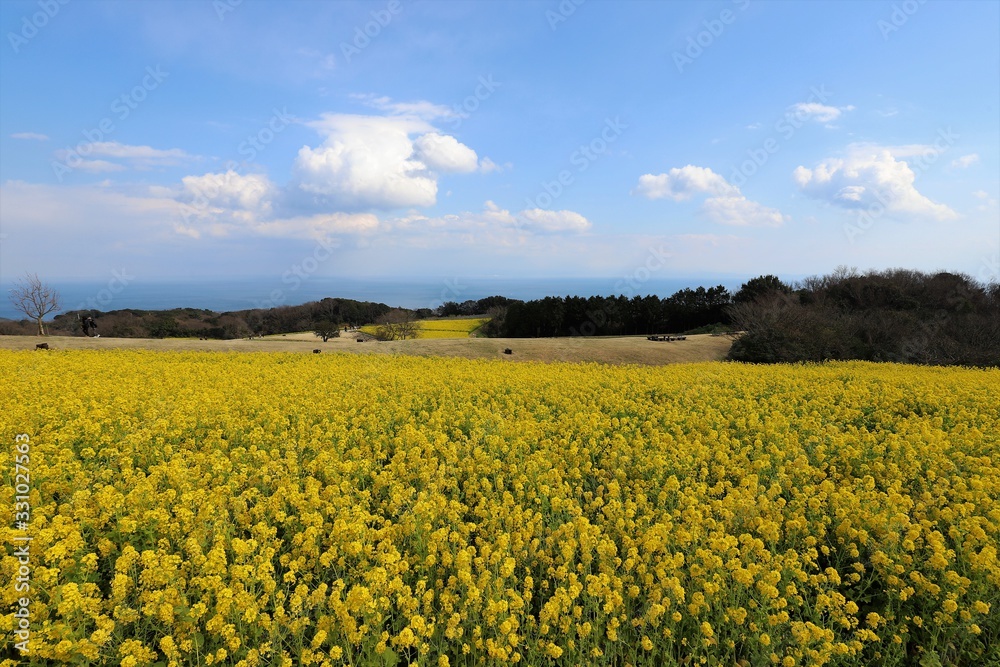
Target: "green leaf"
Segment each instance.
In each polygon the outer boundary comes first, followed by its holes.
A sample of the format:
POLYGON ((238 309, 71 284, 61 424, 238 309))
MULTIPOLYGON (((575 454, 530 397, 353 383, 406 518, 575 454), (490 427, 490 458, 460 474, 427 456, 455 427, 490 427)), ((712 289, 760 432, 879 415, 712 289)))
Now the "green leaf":
POLYGON ((931 650, 924 654, 921 658, 919 662, 920 667, 943 667, 939 657, 936 651, 931 650))
POLYGON ((399 658, 397 654, 390 649, 386 649, 379 654, 382 660, 384 665, 388 667, 395 667, 399 662, 399 658))

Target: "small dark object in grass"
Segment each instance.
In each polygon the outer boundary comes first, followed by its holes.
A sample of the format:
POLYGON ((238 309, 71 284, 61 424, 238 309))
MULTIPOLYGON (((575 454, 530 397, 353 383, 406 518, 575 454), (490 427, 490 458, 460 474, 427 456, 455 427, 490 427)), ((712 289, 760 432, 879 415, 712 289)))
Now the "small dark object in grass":
POLYGON ((50 349, 48 343, 38 343, 40 344, 36 344, 36 349, 39 349, 46 350, 50 349))
POLYGON ((512 353, 512 349, 508 348, 507 348, 505 349, 504 350, 504 354, 511 355, 512 353))
POLYGON ((322 352, 321 351, 320 349, 314 349, 313 352, 314 354, 318 354, 322 352))

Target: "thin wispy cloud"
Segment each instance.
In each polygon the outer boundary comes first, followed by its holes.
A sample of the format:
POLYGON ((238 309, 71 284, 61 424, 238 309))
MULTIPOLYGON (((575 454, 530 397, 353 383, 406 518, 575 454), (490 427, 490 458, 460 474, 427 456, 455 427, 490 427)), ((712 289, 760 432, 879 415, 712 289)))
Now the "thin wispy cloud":
POLYGON ((50 140, 48 136, 44 134, 33 132, 17 132, 10 135, 11 138, 25 140, 46 141, 50 140))

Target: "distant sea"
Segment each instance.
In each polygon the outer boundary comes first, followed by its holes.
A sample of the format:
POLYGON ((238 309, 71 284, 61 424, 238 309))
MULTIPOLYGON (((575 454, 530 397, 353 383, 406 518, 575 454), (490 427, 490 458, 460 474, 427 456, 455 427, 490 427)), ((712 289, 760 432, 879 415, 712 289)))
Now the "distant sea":
MULTIPOLYGON (((424 278, 416 280, 354 279, 312 276, 296 285, 285 283, 279 278, 256 278, 224 280, 201 280, 150 282, 134 279, 125 284, 105 281, 49 282, 62 296, 62 312, 73 310, 95 310, 105 312, 127 308, 153 310, 189 307, 219 312, 300 304, 328 297, 336 297, 384 303, 393 307, 418 308, 435 308, 447 301, 461 302, 497 295, 526 300, 548 296, 649 295, 668 296, 685 287, 724 285, 732 291, 739 288, 742 281, 713 279, 651 279, 630 284, 624 278, 586 279, 559 278, 529 279, 448 278, 436 280, 424 278)), ((6 297, 12 283, 1 283, 0 318, 23 319, 6 297)))

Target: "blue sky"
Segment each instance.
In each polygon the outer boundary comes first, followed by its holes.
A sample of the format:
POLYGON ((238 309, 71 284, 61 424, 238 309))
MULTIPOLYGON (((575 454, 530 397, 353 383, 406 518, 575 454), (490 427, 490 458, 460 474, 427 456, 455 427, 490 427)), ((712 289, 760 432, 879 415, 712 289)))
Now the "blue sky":
POLYGON ((736 278, 772 273, 791 278, 830 272, 834 267, 948 269, 995 281, 1000 273, 1000 2, 761 2, 460 1, 286 2, 211 0, 106 3, 87 0, 3 1, 0 12, 0 280, 7 282, 29 270, 51 279, 103 280, 122 270, 141 279, 279 277, 295 267, 309 275, 422 279, 567 277, 736 278))

